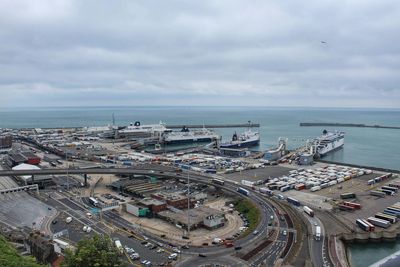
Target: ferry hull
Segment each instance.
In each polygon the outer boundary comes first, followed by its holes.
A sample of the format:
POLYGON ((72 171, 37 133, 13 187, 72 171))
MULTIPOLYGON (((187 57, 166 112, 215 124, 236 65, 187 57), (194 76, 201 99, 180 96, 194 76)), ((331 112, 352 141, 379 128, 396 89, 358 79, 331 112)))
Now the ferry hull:
POLYGON ((164 140, 164 143, 167 144, 181 144, 196 143, 207 142, 211 142, 215 140, 214 138, 199 138, 195 139, 188 139, 170 140, 164 140))
POLYGON ((254 140, 252 141, 239 143, 233 144, 230 143, 226 144, 222 144, 221 143, 220 148, 241 148, 257 146, 259 145, 260 140, 254 140))

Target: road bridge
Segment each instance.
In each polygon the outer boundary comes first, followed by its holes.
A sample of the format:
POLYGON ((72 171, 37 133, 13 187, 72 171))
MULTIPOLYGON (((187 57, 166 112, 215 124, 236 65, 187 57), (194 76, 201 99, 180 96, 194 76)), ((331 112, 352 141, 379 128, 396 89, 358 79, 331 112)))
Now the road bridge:
POLYGON ((32 175, 32 181, 35 175, 60 175, 79 174, 84 176, 85 186, 87 185, 87 174, 114 174, 137 175, 151 175, 160 177, 165 178, 176 178, 180 173, 171 172, 167 172, 152 170, 144 169, 122 168, 87 168, 83 169, 67 168, 62 169, 51 169, 29 170, 0 170, 0 176, 15 176, 32 175))

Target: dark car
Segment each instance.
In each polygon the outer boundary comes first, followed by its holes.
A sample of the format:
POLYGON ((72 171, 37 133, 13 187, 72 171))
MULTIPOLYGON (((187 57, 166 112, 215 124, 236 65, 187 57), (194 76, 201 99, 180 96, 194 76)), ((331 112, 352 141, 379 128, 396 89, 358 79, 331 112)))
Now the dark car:
POLYGON ((204 254, 200 254, 197 256, 202 257, 206 257, 208 256, 204 254))
POLYGON ((242 247, 240 246, 238 246, 233 249, 238 250, 242 249, 242 247))
POLYGON ((59 221, 55 220, 54 220, 53 219, 52 224, 55 224, 59 221))

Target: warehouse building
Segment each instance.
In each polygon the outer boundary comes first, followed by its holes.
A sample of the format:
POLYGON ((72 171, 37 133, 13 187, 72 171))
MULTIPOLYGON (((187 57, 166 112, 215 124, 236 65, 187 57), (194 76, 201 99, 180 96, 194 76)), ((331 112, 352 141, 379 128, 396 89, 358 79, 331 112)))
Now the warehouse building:
MULTIPOLYGON (((153 198, 164 201, 170 206, 174 207, 178 209, 187 209, 188 205, 188 200, 187 196, 183 195, 179 192, 171 192, 173 193, 167 192, 158 192, 151 195, 153 198)), ((196 201, 192 198, 190 201, 190 207, 193 208, 196 201)))
MULTIPOLYGON (((196 208, 189 211, 190 230, 196 229, 200 227, 204 227, 210 230, 219 228, 224 226, 225 220, 225 214, 221 211, 210 208, 205 206, 200 207, 196 208)), ((161 212, 157 214, 158 217, 167 221, 177 226, 187 229, 188 227, 188 214, 186 211, 174 210, 167 210, 161 212)))
MULTIPOLYGON (((55 184, 51 175, 22 175, 17 177, 22 181, 23 185, 27 185, 38 184, 39 188, 45 188, 46 186, 50 186, 55 184)), ((25 164, 27 163, 23 163, 13 167, 12 170, 40 170, 40 168, 35 165, 25 164)))
POLYGON ((167 209, 167 204, 166 202, 151 198, 143 198, 145 199, 141 199, 138 203, 148 208, 153 214, 158 213, 167 209))
POLYGON ((32 165, 39 165, 41 160, 40 157, 36 156, 33 152, 29 151, 17 152, 11 151, 8 155, 7 160, 6 160, 9 167, 13 167, 18 165, 24 163, 32 165))
POLYGON ((12 137, 9 135, 3 135, 5 136, 0 136, 0 149, 7 149, 12 147, 12 137))
POLYGON ((137 217, 146 217, 148 216, 150 212, 149 208, 146 207, 141 205, 138 203, 127 203, 125 204, 126 210, 126 212, 131 214, 137 217))

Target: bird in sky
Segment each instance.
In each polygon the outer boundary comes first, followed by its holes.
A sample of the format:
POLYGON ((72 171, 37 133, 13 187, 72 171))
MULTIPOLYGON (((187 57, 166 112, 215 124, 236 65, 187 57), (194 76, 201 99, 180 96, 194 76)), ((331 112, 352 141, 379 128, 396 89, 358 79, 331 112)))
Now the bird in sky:
POLYGON ((321 41, 322 44, 326 44, 326 41, 321 41))

